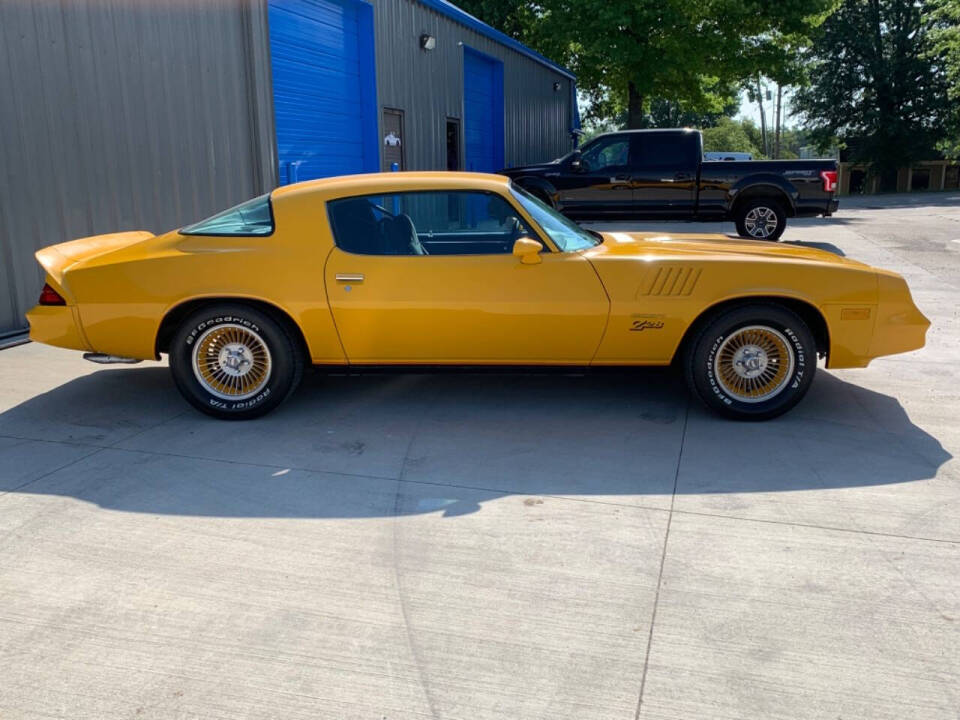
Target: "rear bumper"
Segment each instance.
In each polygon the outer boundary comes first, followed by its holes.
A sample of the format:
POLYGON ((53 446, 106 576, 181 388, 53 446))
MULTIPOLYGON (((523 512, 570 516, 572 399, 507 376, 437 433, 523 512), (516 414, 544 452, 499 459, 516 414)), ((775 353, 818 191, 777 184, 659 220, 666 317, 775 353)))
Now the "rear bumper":
POLYGON ((37 305, 26 314, 30 327, 29 337, 32 341, 65 348, 79 350, 92 350, 82 332, 80 328, 78 313, 75 306, 55 306, 37 305))
POLYGON ((838 210, 840 202, 839 198, 835 197, 828 202, 827 210, 824 215, 828 217, 835 213, 838 210))

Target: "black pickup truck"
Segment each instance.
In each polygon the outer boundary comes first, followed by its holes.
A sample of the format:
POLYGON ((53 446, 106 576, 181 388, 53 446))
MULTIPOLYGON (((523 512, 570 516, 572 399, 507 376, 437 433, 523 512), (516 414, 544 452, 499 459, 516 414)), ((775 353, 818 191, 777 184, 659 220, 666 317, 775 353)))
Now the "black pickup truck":
POLYGON ((500 171, 526 190, 576 220, 614 219, 733 220, 741 237, 776 241, 785 229, 788 217, 831 215, 840 204, 836 197, 837 167, 835 160, 704 161, 701 132, 687 129, 623 131, 601 135, 563 157, 544 164, 510 168, 500 171))

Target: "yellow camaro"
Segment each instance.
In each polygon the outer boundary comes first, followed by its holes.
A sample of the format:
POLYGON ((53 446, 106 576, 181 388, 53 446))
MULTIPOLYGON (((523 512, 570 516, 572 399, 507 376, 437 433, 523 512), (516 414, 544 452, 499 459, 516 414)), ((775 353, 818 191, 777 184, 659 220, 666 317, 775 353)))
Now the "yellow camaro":
POLYGON ((670 235, 585 231, 498 175, 408 172, 332 178, 286 186, 188 227, 159 236, 133 231, 85 238, 45 248, 36 254, 48 276, 38 305, 28 313, 32 340, 88 352, 87 358, 102 362, 156 359, 167 352, 174 380, 186 399, 202 411, 226 419, 252 418, 273 409, 294 391, 306 366, 628 366, 681 364, 692 392, 716 411, 738 418, 763 420, 795 406, 809 388, 820 355, 828 368, 864 367, 875 357, 922 348, 929 323, 916 307, 901 276, 815 249, 706 235, 670 235))

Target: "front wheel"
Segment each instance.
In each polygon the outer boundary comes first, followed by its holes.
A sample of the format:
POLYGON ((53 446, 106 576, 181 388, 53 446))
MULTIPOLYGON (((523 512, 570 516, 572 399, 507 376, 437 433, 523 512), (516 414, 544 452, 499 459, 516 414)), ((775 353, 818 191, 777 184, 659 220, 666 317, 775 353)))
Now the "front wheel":
POLYGON ((800 317, 785 307, 775 304, 759 303, 738 307, 719 314, 707 322, 691 340, 684 357, 684 371, 690 391, 710 408, 727 417, 743 420, 765 420, 781 415, 796 405, 808 391, 816 369, 817 350, 812 332, 800 317))
POLYGON ((744 201, 737 207, 734 218, 738 234, 742 237, 759 240, 777 241, 786 229, 786 214, 781 204, 771 199, 759 198, 744 201))
POLYGON ((302 376, 304 361, 298 345, 280 323, 265 313, 245 305, 225 303, 208 306, 193 313, 181 325, 169 348, 170 368, 177 387, 188 402, 204 413, 222 419, 234 420, 249 419, 265 414, 277 406, 295 390, 302 376))

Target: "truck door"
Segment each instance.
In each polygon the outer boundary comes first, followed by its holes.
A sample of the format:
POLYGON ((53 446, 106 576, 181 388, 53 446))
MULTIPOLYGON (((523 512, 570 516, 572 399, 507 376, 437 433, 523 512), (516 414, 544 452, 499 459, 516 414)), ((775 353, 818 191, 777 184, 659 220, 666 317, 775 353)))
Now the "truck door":
POLYGON ((695 209, 697 172, 700 160, 700 144, 698 134, 692 131, 648 131, 634 134, 635 143, 631 153, 631 181, 633 189, 633 201, 638 213, 645 216, 685 218, 693 215, 695 209))
POLYGON ((631 134, 614 134, 599 138, 584 147, 580 157, 580 165, 558 175, 557 179, 551 178, 557 190, 560 209, 575 215, 594 213, 630 213, 633 209, 633 198, 629 164, 631 134))

